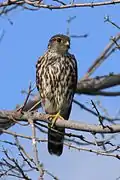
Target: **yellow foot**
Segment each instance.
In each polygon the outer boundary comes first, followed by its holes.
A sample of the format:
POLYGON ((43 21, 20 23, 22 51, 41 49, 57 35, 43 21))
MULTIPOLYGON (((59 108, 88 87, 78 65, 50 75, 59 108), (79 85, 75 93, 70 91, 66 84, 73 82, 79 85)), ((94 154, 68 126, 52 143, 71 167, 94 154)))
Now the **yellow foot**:
POLYGON ((52 123, 50 127, 52 128, 54 125, 57 119, 59 118, 64 120, 64 119, 60 114, 60 112, 56 113, 58 114, 53 115, 49 115, 49 117, 52 121, 52 123))

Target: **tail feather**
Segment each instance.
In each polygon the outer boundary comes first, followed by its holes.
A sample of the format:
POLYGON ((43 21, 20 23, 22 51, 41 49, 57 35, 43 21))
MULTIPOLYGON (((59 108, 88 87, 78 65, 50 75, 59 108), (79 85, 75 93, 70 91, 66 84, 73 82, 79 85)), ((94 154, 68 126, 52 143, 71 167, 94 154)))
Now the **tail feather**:
MULTIPOLYGON (((61 133, 55 132, 55 131, 50 129, 49 127, 48 130, 48 150, 50 154, 54 154, 58 156, 59 156, 61 155, 63 150, 63 146, 64 138, 65 128, 56 127, 56 126, 53 128, 61 133)), ((72 105, 72 101, 71 104, 68 109, 67 108, 64 112, 63 110, 60 115, 66 120, 70 119, 69 118, 70 113, 72 105)))
POLYGON ((62 153, 63 149, 63 145, 64 137, 65 129, 63 128, 54 127, 54 129, 61 132, 62 133, 64 134, 60 134, 54 131, 55 130, 48 129, 48 150, 50 154, 54 154, 58 156, 60 156, 62 153))

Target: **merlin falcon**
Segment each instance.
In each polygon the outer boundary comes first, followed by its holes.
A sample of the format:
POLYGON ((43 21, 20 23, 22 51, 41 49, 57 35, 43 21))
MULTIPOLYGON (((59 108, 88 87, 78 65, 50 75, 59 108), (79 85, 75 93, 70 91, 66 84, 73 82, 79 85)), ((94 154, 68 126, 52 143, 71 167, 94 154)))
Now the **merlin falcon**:
POLYGON ((61 120, 68 120, 71 111, 72 103, 77 84, 77 64, 74 55, 70 54, 68 51, 70 47, 70 39, 67 35, 57 34, 50 39, 48 44, 48 48, 44 55, 39 58, 37 63, 36 66, 36 83, 38 91, 39 91, 41 100, 42 106, 46 113, 50 115, 50 116, 54 122, 54 123, 48 125, 48 150, 50 154, 54 154, 58 156, 62 154, 63 149, 63 145, 65 130, 65 128, 61 127, 57 127, 55 124, 55 119, 56 121, 59 117, 61 120))

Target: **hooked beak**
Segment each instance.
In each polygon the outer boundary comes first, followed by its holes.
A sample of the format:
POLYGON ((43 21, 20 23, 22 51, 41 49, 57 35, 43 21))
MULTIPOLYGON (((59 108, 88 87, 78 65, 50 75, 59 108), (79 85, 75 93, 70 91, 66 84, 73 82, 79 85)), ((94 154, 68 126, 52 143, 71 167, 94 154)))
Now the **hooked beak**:
POLYGON ((70 42, 68 41, 64 44, 69 48, 70 48, 70 42))

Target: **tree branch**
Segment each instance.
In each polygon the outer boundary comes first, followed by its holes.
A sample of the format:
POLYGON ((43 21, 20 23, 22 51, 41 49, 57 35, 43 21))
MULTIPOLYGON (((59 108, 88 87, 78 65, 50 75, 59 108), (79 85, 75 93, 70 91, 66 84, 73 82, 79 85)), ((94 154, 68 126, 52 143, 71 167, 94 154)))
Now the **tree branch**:
POLYGON ((88 70, 84 77, 85 78, 91 77, 90 76, 103 62, 108 58, 108 54, 111 55, 111 52, 115 52, 110 50, 112 49, 111 48, 115 45, 115 41, 116 43, 120 38, 120 34, 119 32, 116 36, 111 39, 110 40, 109 44, 108 44, 100 55, 94 62, 88 70), (114 38, 114 42, 113 40, 114 38))
POLYGON ((43 4, 42 1, 36 0, 37 1, 23 0, 18 0, 20 1, 14 0, 10 0, 8 1, 4 1, 0 3, 0 7, 7 7, 13 5, 20 5, 27 4, 27 5, 39 8, 50 9, 50 10, 59 9, 59 10, 62 9, 74 8, 87 7, 94 7, 101 6, 112 5, 119 4, 120 2, 120 0, 109 1, 99 2, 83 3, 74 3, 62 5, 57 6, 55 5, 43 4))
POLYGON ((81 80, 78 81, 76 93, 81 94, 96 95, 96 92, 104 89, 112 87, 118 85, 120 85, 120 74, 115 74, 117 75, 111 74, 103 76, 98 76, 94 78, 85 79, 81 80))
MULTIPOLYGON (((100 90, 112 87, 118 85, 120 85, 120 74, 115 74, 117 75, 111 74, 109 75, 104 76, 100 76, 93 78, 86 79, 80 80, 78 81, 76 93, 79 94, 91 95, 95 95, 114 96, 120 95, 120 93, 118 92, 106 92, 100 91, 100 90)), ((30 99, 23 109, 23 111, 27 111, 30 110, 32 108, 32 109, 32 111, 39 108, 41 105, 42 104, 38 101, 40 101, 40 97, 39 94, 37 94, 32 98, 30 99), (37 106, 35 106, 33 105, 37 104, 37 106), (33 109, 32 106, 33 107, 34 107, 33 109)))
MULTIPOLYGON (((108 96, 109 95, 113 96, 119 95, 119 92, 108 92, 110 93, 99 91, 102 89, 104 89, 118 85, 120 85, 120 74, 116 74, 116 75, 111 74, 109 75, 98 77, 92 78, 80 80, 78 82, 76 93, 79 94, 96 95, 104 95, 108 96)), ((0 117, 3 117, 1 118, 0 119, 0 129, 7 129, 12 126, 16 123, 15 119, 14 118, 11 122, 12 117, 10 117, 10 112, 15 112, 15 111, 0 111, 0 117), (7 112, 8 112, 9 115, 8 116, 10 118, 6 118, 7 116, 7 112), (5 114, 3 113, 5 112, 5 114)), ((39 93, 27 102, 22 110, 25 111, 30 111, 28 110, 32 109, 32 112, 33 111, 37 109, 41 106, 39 93), (36 105, 37 103, 37 107, 36 105)), ((20 109, 19 107, 18 109, 20 109)))
MULTIPOLYGON (((74 130, 87 132, 96 133, 115 133, 120 132, 120 124, 112 125, 108 125, 103 128, 101 125, 97 125, 82 123, 82 121, 73 121, 71 120, 67 121, 63 121, 60 119, 59 118, 56 122, 56 126, 61 127, 65 127, 63 128, 74 130)), ((34 123, 39 121, 43 121, 43 122, 47 123, 51 120, 48 120, 49 116, 50 115, 44 114, 42 114, 38 112, 24 112, 24 114, 22 114, 18 112, 4 111, 0 111, 0 119, 2 119, 2 114, 4 115, 3 117, 10 121, 14 121, 11 119, 13 118, 17 121, 23 121, 28 122, 28 120, 30 117, 32 118, 34 123)), ((0 127, 0 132, 2 133, 6 131, 0 127)))

